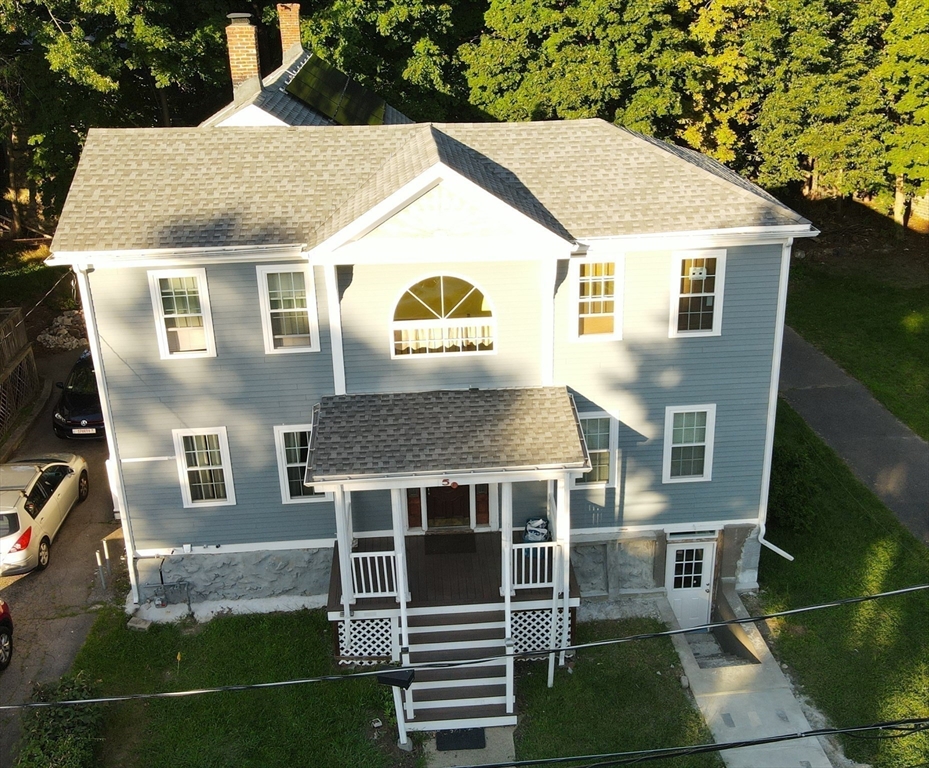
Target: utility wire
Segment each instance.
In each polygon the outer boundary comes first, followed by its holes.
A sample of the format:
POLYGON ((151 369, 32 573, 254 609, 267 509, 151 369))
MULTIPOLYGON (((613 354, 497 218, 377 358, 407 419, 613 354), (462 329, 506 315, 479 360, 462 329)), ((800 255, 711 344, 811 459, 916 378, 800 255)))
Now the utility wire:
POLYGON ((706 624, 686 629, 666 630, 561 647, 520 652, 512 654, 501 654, 460 661, 425 663, 343 674, 336 674, 264 683, 231 685, 182 691, 132 694, 84 699, 0 705, 0 711, 107 703, 145 699, 180 698, 222 692, 277 688, 329 681, 343 681, 348 679, 377 676, 385 671, 441 669, 476 665, 509 658, 536 658, 566 651, 570 651, 682 634, 704 632, 708 629, 736 624, 756 623, 779 617, 885 598, 929 589, 929 583, 875 594, 849 598, 752 617, 740 618, 706 624))
POLYGON ((654 760, 729 750, 822 736, 845 735, 855 735, 865 731, 880 730, 902 731, 894 737, 900 737, 914 735, 929 728, 929 718, 910 718, 900 720, 840 728, 824 728, 808 731, 734 742, 715 743, 623 752, 511 761, 460 766, 460 768, 500 768, 564 764, 569 763, 584 763, 574 768, 602 768, 646 762, 654 760))

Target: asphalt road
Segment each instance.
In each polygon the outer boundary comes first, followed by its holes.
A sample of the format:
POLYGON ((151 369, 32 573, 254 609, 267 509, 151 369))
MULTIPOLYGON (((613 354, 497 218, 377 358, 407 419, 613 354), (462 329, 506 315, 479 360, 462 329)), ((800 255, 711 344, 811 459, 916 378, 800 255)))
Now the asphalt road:
MULTIPOLYGON (((12 460, 58 452, 79 453, 89 464, 90 494, 84 503, 73 508, 53 543, 49 566, 45 571, 0 578, 0 595, 10 606, 14 623, 14 653, 10 667, 0 674, 0 705, 27 702, 35 683, 54 681, 68 671, 94 620, 94 610, 110 596, 99 584, 95 554, 104 538, 119 538, 109 543, 110 556, 117 559, 123 552, 118 523, 113 520, 113 507, 106 479, 105 464, 107 449, 105 440, 67 441, 56 438, 51 427, 52 411, 59 391, 53 387, 47 403, 12 456, 12 460)), ((19 714, 0 711, 0 768, 12 768, 19 732, 19 714)), ((80 351, 37 357, 40 374, 53 382, 63 380, 80 351)))

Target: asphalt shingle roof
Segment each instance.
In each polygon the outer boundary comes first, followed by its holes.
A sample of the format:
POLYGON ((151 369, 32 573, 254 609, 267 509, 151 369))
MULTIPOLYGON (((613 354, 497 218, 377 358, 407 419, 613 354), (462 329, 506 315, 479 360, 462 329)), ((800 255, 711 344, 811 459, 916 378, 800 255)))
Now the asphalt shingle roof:
POLYGON ((573 402, 565 387, 525 388, 439 391, 332 396, 323 398, 315 414, 306 482, 490 470, 539 468, 566 469, 589 467, 573 402))
POLYGON ((91 129, 53 242, 53 251, 114 250, 262 245, 303 242, 313 247, 426 168, 441 161, 560 236, 569 239, 785 225, 809 225, 805 219, 713 160, 595 119, 528 123, 470 124, 424 124, 316 127, 225 127, 221 129, 91 129))

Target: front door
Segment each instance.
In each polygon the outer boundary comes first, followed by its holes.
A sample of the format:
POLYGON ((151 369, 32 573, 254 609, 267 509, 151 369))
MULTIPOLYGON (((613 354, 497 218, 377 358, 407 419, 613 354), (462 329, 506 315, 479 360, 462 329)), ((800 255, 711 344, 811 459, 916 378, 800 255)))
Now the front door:
POLYGON ((427 487, 426 492, 426 511, 428 528, 470 527, 471 522, 470 501, 470 485, 460 485, 454 486, 445 486, 427 487))
POLYGON ((671 606, 682 628, 688 628, 708 623, 710 618, 715 548, 715 542, 688 542, 677 544, 668 543, 667 554, 666 589, 671 606))

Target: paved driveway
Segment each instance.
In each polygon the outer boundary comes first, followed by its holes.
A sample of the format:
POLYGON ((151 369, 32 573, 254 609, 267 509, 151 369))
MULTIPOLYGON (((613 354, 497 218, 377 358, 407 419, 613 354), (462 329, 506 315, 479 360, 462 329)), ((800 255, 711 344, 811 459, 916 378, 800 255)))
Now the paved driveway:
MULTIPOLYGON (((88 460, 90 479, 90 495, 86 501, 72 510, 52 545, 49 567, 44 571, 0 579, 0 596, 10 604, 14 622, 14 655, 10 667, 0 675, 0 704, 18 703, 28 700, 34 683, 57 680, 69 669, 94 620, 94 607, 107 598, 98 581, 95 554, 101 547, 101 540, 117 532, 120 526, 113 520, 113 509, 104 467, 107 451, 105 441, 63 441, 54 436, 51 427, 51 414, 58 390, 53 388, 48 402, 12 458, 17 459, 63 451, 78 453, 88 460)), ((5 712, 0 715, 0 768, 12 768, 15 743, 19 732, 19 715, 5 712)), ((71 352, 38 359, 40 373, 53 381, 61 381, 79 354, 71 352)), ((120 539, 110 545, 111 557, 118 557, 123 552, 120 539)))

